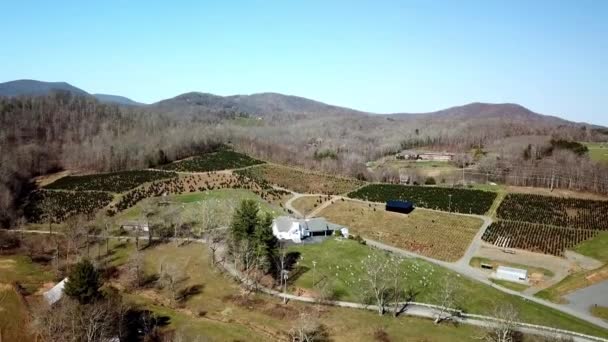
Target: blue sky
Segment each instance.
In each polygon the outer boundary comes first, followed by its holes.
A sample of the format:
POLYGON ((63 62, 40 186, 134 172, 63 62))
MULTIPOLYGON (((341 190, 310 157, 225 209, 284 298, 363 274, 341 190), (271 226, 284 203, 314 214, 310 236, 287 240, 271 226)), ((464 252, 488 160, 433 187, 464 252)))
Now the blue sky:
POLYGON ((334 104, 375 112, 426 112, 471 102, 515 102, 541 113, 556 115, 573 120, 608 125, 608 1, 423 1, 170 1, 100 1, 95 4, 79 1, 22 1, 3 2, 0 31, 4 40, 0 49, 0 81, 28 78, 50 81, 65 81, 89 91, 124 95, 143 102, 153 102, 189 91, 200 91, 226 95, 269 91, 302 96, 334 104))

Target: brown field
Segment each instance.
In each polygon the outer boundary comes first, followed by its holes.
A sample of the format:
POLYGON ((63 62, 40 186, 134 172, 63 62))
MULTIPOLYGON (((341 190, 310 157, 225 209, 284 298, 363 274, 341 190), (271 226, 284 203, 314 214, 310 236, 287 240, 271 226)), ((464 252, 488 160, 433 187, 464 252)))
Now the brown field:
POLYGON ((290 167, 271 164, 260 165, 247 169, 256 176, 261 178, 272 184, 301 193, 320 194, 326 194, 331 195, 344 194, 354 190, 364 185, 364 182, 355 179, 339 177, 290 167))
POLYGON ((482 221, 476 218, 421 209, 416 209, 409 215, 387 212, 382 205, 370 205, 352 201, 343 201, 339 200, 318 213, 332 222, 349 227, 350 231, 355 234, 429 257, 446 261, 455 261, 462 257, 475 235, 481 227, 482 221))
POLYGON ((323 203, 328 200, 328 196, 304 196, 306 197, 301 197, 297 199, 292 202, 292 206, 302 214, 307 215, 311 213, 323 203))

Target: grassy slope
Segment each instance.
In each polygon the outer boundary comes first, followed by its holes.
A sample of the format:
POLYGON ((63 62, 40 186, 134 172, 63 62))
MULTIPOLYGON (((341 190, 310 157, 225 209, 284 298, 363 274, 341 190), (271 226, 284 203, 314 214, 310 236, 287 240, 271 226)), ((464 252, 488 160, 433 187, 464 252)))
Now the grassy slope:
MULTIPOLYGON (((155 311, 171 317, 172 327, 187 337, 207 338, 212 341, 240 340, 253 341, 265 341, 270 339, 263 331, 280 334, 289 330, 300 312, 307 312, 320 319, 326 327, 334 341, 373 341, 373 334, 377 328, 382 327, 392 339, 399 340, 408 339, 440 341, 473 341, 472 336, 480 336, 482 332, 472 327, 465 326, 457 327, 445 326, 435 327, 431 321, 411 318, 395 320, 389 317, 378 317, 375 313, 356 310, 322 307, 319 312, 315 306, 296 302, 283 305, 277 300, 257 294, 253 300, 245 302, 236 301, 232 298, 240 298, 240 287, 210 266, 206 248, 202 245, 194 244, 178 247, 171 243, 157 246, 144 251, 147 271, 151 273, 157 272, 161 263, 180 265, 189 277, 181 286, 203 285, 202 292, 194 296, 184 304, 185 308, 177 311, 166 306, 154 305, 148 296, 140 294, 132 298, 137 301, 151 306, 155 311), (204 317, 198 317, 197 312, 205 311, 204 317)), ((168 295, 163 290, 161 294, 168 295)))
POLYGON ((302 214, 307 215, 313 211, 325 201, 327 197, 319 196, 304 196, 306 197, 301 197, 297 199, 292 202, 292 206, 302 214), (321 201, 321 203, 318 202, 321 201))
MULTIPOLYGON (((536 294, 536 296, 558 303, 566 301, 562 296, 579 289, 592 285, 596 282, 589 281, 587 277, 593 274, 608 274, 608 232, 602 232, 597 236, 578 245, 574 249, 575 252, 591 257, 604 262, 604 265, 598 269, 588 271, 584 271, 571 274, 558 283, 536 294)), ((601 280, 601 277, 596 279, 601 280)))
MULTIPOLYGON (((415 300, 425 302, 435 302, 435 295, 439 290, 443 279, 446 275, 459 284, 460 305, 466 312, 485 314, 491 314, 494 306, 501 303, 510 302, 518 308, 521 320, 532 323, 562 328, 601 336, 608 337, 608 331, 565 314, 502 292, 493 288, 462 277, 457 274, 422 261, 417 261, 422 268, 429 268, 433 270, 430 284, 415 300)), ((348 265, 355 265, 369 253, 369 248, 350 240, 344 240, 340 241, 333 239, 320 244, 296 246, 294 250, 300 252, 302 257, 299 263, 303 268, 303 274, 295 281, 295 286, 303 288, 312 288, 312 260, 316 261, 316 282, 325 277, 334 285, 336 293, 343 299, 348 300, 359 299, 351 292, 342 279, 346 277, 344 272, 349 272, 353 270, 347 270, 348 265)), ((419 281, 421 274, 409 274, 408 281, 415 284, 419 281)), ((414 262, 409 258, 408 263, 414 262)))
MULTIPOLYGON (((271 205, 264 201, 252 192, 247 190, 237 189, 223 189, 219 190, 214 190, 167 196, 162 199, 173 203, 167 206, 160 207, 161 212, 159 216, 162 216, 174 210, 179 209, 181 217, 191 219, 201 214, 200 210, 200 202, 207 201, 218 201, 224 207, 237 207, 240 202, 245 199, 251 199, 256 201, 260 206, 261 211, 270 213, 274 216, 280 215, 284 213, 283 209, 277 206, 271 205)), ((142 208, 152 199, 145 199, 134 206, 118 214, 115 218, 115 222, 132 221, 140 219, 142 215, 142 208)))
POLYGON ((9 285, 0 283, 0 332, 3 341, 20 341, 25 342, 34 341, 33 337, 28 334, 24 328, 28 320, 28 315, 27 308, 17 292, 9 285))
POLYGON ((349 227, 352 233, 424 255, 446 261, 455 261, 461 257, 482 225, 482 220, 475 218, 452 214, 420 209, 416 209, 408 215, 386 212, 383 205, 368 205, 348 200, 346 201, 337 201, 323 210, 318 214, 332 222, 349 227))

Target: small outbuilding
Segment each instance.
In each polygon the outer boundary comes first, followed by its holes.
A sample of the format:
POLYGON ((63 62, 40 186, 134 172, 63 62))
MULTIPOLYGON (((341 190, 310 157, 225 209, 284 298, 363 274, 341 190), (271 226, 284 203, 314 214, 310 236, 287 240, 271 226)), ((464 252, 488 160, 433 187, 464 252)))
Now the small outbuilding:
POLYGON ((407 214, 411 213, 414 209, 414 206, 412 202, 408 201, 395 200, 391 200, 386 202, 386 211, 396 212, 400 213, 407 214))
POLYGON ((527 270, 521 269, 502 266, 498 266, 496 270, 496 278, 498 279, 517 282, 528 282, 528 277, 527 270))
POLYGON ((49 305, 52 305, 58 301, 62 298, 65 285, 68 279, 67 277, 62 280, 62 281, 58 283, 52 288, 50 290, 43 293, 43 296, 46 301, 49 305))

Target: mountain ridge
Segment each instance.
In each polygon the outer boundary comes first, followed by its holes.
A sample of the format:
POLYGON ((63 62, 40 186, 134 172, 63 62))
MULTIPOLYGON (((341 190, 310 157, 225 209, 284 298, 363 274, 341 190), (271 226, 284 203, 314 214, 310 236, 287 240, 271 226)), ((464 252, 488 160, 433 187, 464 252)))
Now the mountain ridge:
POLYGON ((524 120, 534 122, 545 122, 555 125, 582 125, 587 123, 574 122, 560 117, 538 113, 516 103, 493 103, 475 102, 430 112, 416 113, 399 112, 386 114, 369 112, 333 105, 303 97, 272 92, 266 92, 243 95, 222 96, 204 92, 188 92, 149 104, 143 104, 120 95, 98 94, 91 94, 66 82, 47 82, 24 79, 0 83, 0 96, 43 95, 55 90, 69 91, 81 95, 94 97, 103 103, 110 103, 131 106, 141 106, 147 109, 178 113, 192 112, 194 114, 204 111, 214 112, 221 111, 243 112, 248 114, 261 116, 275 114, 284 114, 322 116, 336 115, 341 116, 364 116, 368 115, 405 120, 417 118, 424 118, 432 120, 491 120, 501 122, 508 120, 524 120))

